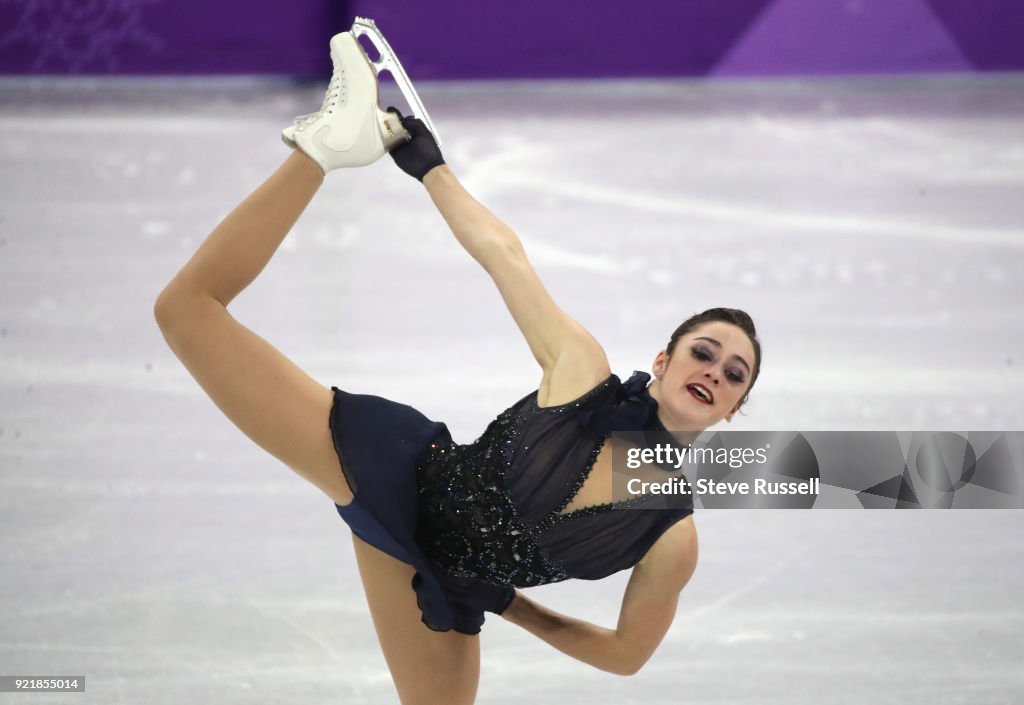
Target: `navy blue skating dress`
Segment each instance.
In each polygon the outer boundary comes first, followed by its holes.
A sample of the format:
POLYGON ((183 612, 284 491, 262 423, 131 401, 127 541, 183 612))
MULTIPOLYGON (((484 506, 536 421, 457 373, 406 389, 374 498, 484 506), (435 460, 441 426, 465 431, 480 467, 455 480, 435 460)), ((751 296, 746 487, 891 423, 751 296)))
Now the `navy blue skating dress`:
POLYGON ((433 630, 478 634, 487 611, 500 614, 513 599, 515 587, 530 587, 573 578, 595 580, 634 566, 668 527, 694 511, 688 500, 648 511, 624 511, 642 506, 646 496, 561 513, 584 483, 610 431, 664 430, 656 417, 657 403, 646 390, 651 376, 639 371, 623 384, 614 374, 575 401, 552 407, 538 407, 536 390, 502 412, 473 444, 455 445, 445 424, 429 420, 414 408, 375 396, 350 394, 332 386, 334 401, 329 421, 336 449, 355 500, 336 509, 357 537, 415 568, 412 583, 424 623, 433 630))

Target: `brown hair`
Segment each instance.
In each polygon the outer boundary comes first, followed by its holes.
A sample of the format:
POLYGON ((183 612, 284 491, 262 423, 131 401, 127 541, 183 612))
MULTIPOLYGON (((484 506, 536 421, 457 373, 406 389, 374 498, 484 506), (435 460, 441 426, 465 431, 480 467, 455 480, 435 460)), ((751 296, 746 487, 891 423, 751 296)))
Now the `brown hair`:
POLYGON ((719 321, 735 325, 745 332, 754 348, 755 358, 751 372, 750 384, 740 404, 746 404, 751 390, 760 372, 762 351, 761 347, 752 318, 743 310, 728 308, 712 308, 692 316, 685 321, 674 331, 666 348, 667 355, 671 357, 680 338, 704 323, 719 321))

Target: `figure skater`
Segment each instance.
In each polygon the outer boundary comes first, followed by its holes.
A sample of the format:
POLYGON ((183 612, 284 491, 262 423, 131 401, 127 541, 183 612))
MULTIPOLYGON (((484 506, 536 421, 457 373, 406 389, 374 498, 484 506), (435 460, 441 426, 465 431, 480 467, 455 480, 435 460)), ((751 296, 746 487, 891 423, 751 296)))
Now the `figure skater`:
POLYGON ((479 633, 486 611, 501 616, 574 658, 614 674, 635 674, 650 657, 673 622, 680 592, 690 579, 698 559, 691 503, 664 509, 637 511, 637 498, 611 502, 612 431, 669 430, 691 440, 706 428, 738 413, 759 373, 761 350, 752 321, 741 310, 718 308, 695 315, 678 327, 653 361, 653 376, 637 371, 625 383, 612 373, 600 343, 555 304, 530 266, 518 237, 462 187, 422 121, 378 108, 376 77, 350 32, 331 39, 335 73, 321 110, 297 120, 283 135, 296 149, 264 183, 224 218, 157 298, 153 313, 170 348, 223 413, 251 439, 326 494, 351 529, 357 563, 378 638, 402 704, 473 703, 479 681, 479 633), (229 314, 227 306, 262 270, 331 170, 374 160, 388 147, 397 166, 421 182, 458 241, 492 278, 541 369, 540 387, 505 410, 469 445, 454 444, 445 426, 400 403, 323 386, 229 314), (516 589, 574 578, 593 580, 632 568, 614 630, 549 610, 516 589))

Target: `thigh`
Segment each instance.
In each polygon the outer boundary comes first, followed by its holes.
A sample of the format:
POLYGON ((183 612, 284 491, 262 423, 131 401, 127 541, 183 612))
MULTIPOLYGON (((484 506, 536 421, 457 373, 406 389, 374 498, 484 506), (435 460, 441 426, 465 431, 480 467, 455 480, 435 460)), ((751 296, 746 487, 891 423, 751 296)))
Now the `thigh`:
POLYGON ((272 345, 234 319, 221 303, 209 297, 193 295, 174 304, 178 307, 170 323, 165 318, 161 328, 170 347, 218 408, 249 438, 320 489, 339 505, 349 504, 353 496, 344 478, 328 423, 334 392, 314 380, 272 345))
POLYGON ((470 705, 475 699, 479 681, 480 658, 479 635, 467 635, 455 631, 435 632, 422 623, 415 593, 410 585, 415 569, 372 546, 352 534, 360 574, 378 638, 401 701, 402 705, 431 704, 470 705))

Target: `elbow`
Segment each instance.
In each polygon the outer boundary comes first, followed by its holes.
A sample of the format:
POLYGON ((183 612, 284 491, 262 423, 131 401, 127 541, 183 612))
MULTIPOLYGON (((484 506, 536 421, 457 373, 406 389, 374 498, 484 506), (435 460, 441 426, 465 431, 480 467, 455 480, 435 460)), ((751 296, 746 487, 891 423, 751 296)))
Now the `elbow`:
POLYGON ((611 668, 605 669, 614 674, 622 676, 632 676, 637 674, 645 664, 647 660, 646 658, 641 659, 635 654, 626 653, 620 656, 614 663, 611 668))
POLYGON ((611 667, 602 669, 617 676, 632 676, 636 674, 640 671, 643 664, 634 665, 630 664, 624 664, 618 663, 611 667))
POLYGON ((632 676, 637 674, 642 668, 645 662, 626 663, 624 668, 617 671, 617 675, 624 676, 632 676))
POLYGON ((614 664, 615 668, 610 670, 617 675, 626 676, 632 676, 637 674, 647 662, 653 654, 637 647, 620 641, 617 645, 617 657, 614 664))

